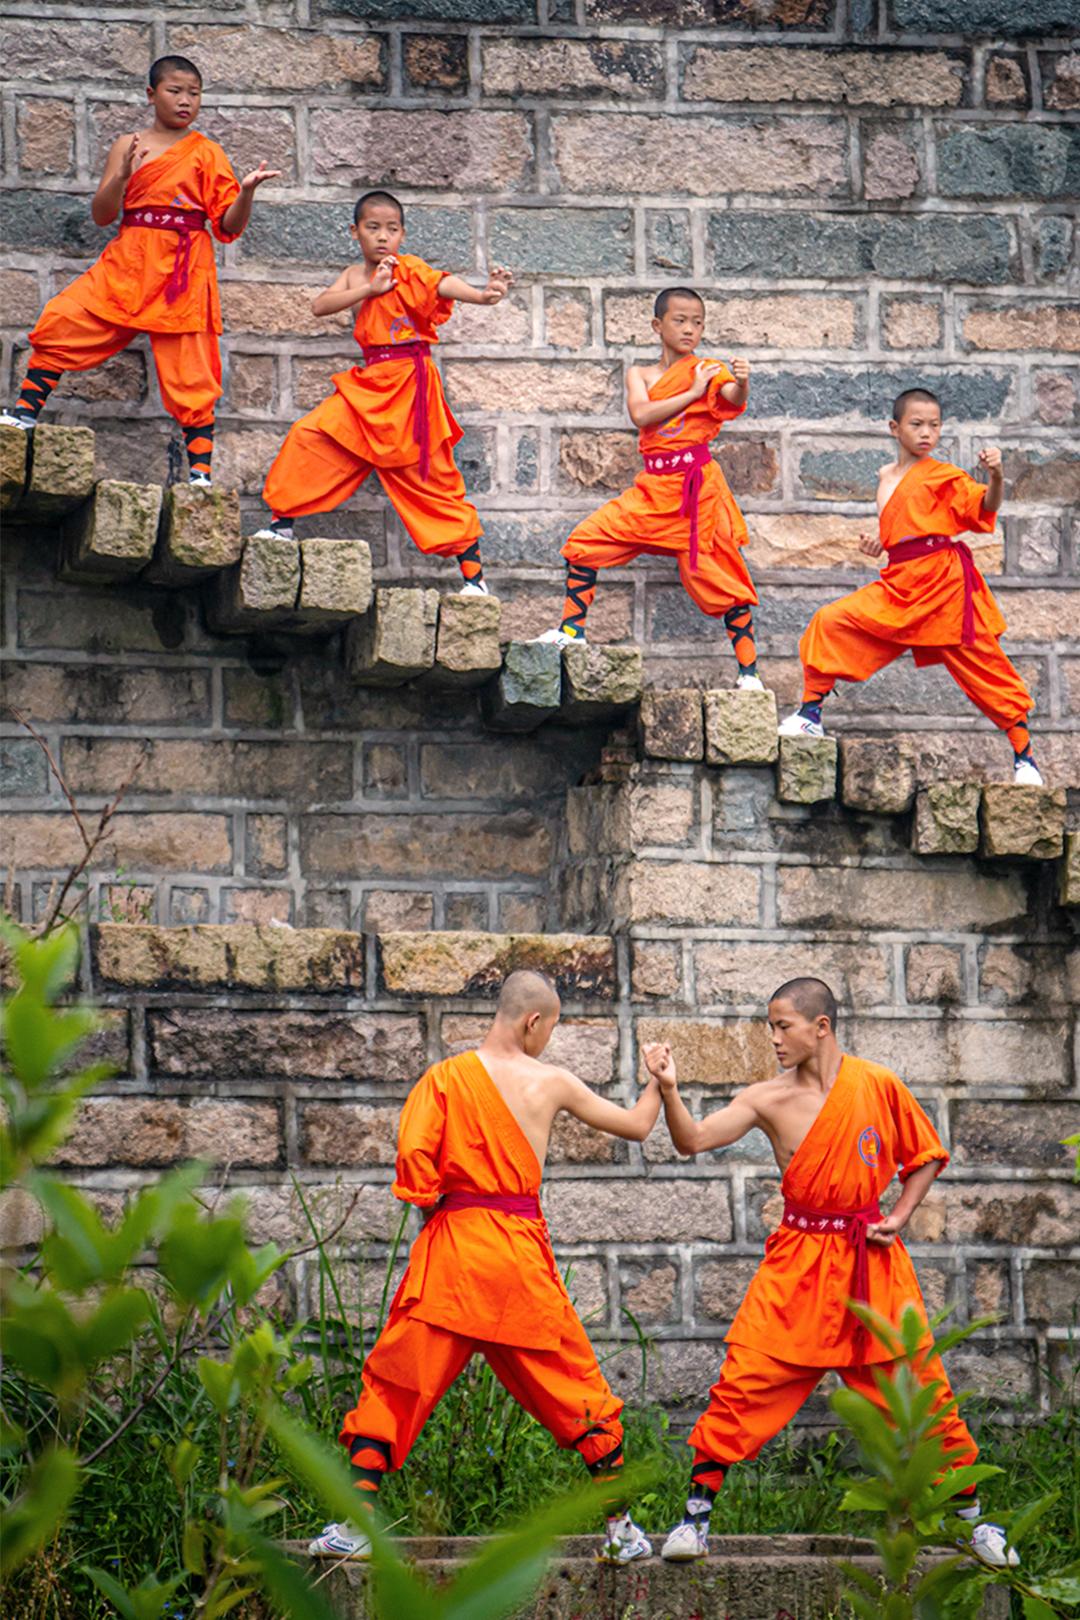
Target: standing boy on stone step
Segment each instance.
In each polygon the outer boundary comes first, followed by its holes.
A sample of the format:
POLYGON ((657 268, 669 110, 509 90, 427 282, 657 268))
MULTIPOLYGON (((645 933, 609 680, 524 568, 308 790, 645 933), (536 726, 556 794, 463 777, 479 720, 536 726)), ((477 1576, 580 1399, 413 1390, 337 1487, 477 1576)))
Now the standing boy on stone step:
POLYGON ((822 737, 821 708, 838 680, 863 681, 911 649, 917 667, 942 663, 973 703, 1006 733, 1014 753, 1014 784, 1043 785, 1032 752, 1027 716, 1034 702, 1019 674, 999 644, 1006 622, 966 543, 955 537, 966 532, 992 533, 1004 491, 1001 451, 993 446, 979 451, 979 463, 990 475, 984 487, 959 468, 933 458, 943 428, 940 401, 928 390, 914 387, 901 393, 894 403, 890 431, 897 443, 897 459, 880 470, 877 497, 880 539, 862 536, 862 550, 871 557, 886 556, 881 579, 817 610, 798 645, 803 667, 803 700, 798 710, 780 724, 780 735, 822 737))
MULTIPOLYGON (((768 1024, 780 1074, 739 1091, 727 1106, 696 1122, 681 1101, 671 1046, 657 1043, 644 1049, 645 1065, 660 1082, 668 1128, 678 1152, 690 1155, 733 1144, 755 1128, 768 1135, 781 1173, 784 1213, 726 1337, 727 1355, 709 1403, 687 1440, 695 1452, 685 1516, 666 1539, 661 1556, 677 1562, 705 1557, 711 1507, 731 1465, 751 1458, 793 1418, 829 1369, 890 1416, 874 1373, 891 1376, 896 1365, 888 1348, 872 1338, 846 1303, 851 1297, 896 1324, 909 1304, 925 1310, 914 1270, 900 1235, 949 1158, 923 1109, 896 1075, 878 1065, 842 1053, 834 1034, 838 1005, 829 987, 817 978, 796 978, 779 987, 768 1004, 768 1024), (903 1191, 887 1217, 878 1202, 896 1172, 903 1191)), ((949 1469, 974 1463, 978 1448, 955 1408, 946 1375, 927 1330, 922 1382, 938 1384, 933 1410, 942 1414, 936 1432, 949 1469)), ((957 1492, 958 1513, 973 1524, 972 1547, 985 1562, 1000 1566, 1018 1561, 999 1527, 979 1522, 975 1486, 957 1492)))
POLYGON ((238 183, 222 148, 192 127, 202 99, 200 70, 186 57, 170 55, 156 60, 150 68, 147 100, 154 113, 151 127, 113 141, 90 211, 97 226, 107 226, 121 214, 121 229, 89 270, 47 303, 30 335, 31 350, 26 376, 17 404, 0 422, 31 430, 64 371, 94 368, 125 347, 142 331, 149 335, 163 405, 184 431, 192 485, 210 485, 215 405, 222 392, 218 337, 222 330, 214 251, 205 227, 221 242, 233 242, 247 226, 257 186, 280 175, 261 163, 238 183))
POLYGON ((484 1356, 501 1385, 566 1448, 576 1449, 601 1488, 609 1519, 603 1557, 620 1564, 651 1554, 650 1545, 619 1501, 617 1482, 622 1460, 621 1402, 609 1388, 558 1271, 538 1198, 551 1125, 562 1110, 597 1130, 634 1141, 646 1139, 660 1111, 659 1084, 652 1078, 630 1110, 598 1097, 571 1072, 540 1060, 560 1015, 559 997, 544 974, 517 970, 501 987, 495 1018, 480 1047, 432 1066, 412 1090, 401 1115, 394 1194, 424 1211, 426 1224, 416 1241, 385 1326, 364 1366, 362 1396, 344 1421, 341 1439, 349 1448, 358 1496, 356 1523, 330 1525, 310 1546, 310 1553, 366 1559, 371 1544, 362 1527, 384 1474, 402 1467, 429 1414, 475 1352, 484 1356))
POLYGON ((437 328, 452 315, 453 301, 493 306, 502 300, 514 280, 509 270, 493 265, 485 288, 479 289, 400 250, 405 233, 403 206, 390 192, 368 191, 356 202, 351 232, 363 256, 312 302, 313 313, 319 317, 355 309, 354 335, 363 352, 364 365, 332 376, 335 391, 292 427, 267 477, 262 495, 273 516, 256 537, 292 537, 294 517, 333 510, 353 495, 374 469, 410 536, 422 552, 457 558, 464 582, 461 595, 488 595, 480 557, 481 525, 475 507, 465 499, 465 485, 452 453, 463 432, 448 408, 430 350, 438 343, 437 328))
POLYGON ((639 449, 645 463, 630 489, 609 501, 573 530, 561 552, 567 563, 566 599, 561 624, 538 639, 563 645, 585 641, 587 613, 595 595, 598 569, 625 564, 641 553, 675 556, 684 588, 707 616, 723 618, 738 664, 737 688, 763 690, 757 671, 752 612, 758 598, 739 550, 747 541, 746 524, 719 466, 710 458, 709 443, 724 423, 745 411, 750 369, 746 360, 734 359, 730 368, 716 360, 698 358, 695 353, 704 333, 705 307, 698 293, 676 286, 662 290, 655 300, 652 327, 661 344, 658 362, 628 368, 626 386, 628 412, 639 433, 639 449))

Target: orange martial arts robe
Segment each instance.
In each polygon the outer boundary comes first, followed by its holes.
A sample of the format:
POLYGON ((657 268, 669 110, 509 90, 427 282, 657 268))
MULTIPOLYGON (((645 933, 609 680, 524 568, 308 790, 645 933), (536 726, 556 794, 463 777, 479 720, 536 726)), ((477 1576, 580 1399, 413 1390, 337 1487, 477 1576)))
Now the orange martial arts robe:
POLYGON ((262 497, 276 517, 293 517, 332 510, 351 497, 374 470, 414 543, 424 552, 456 557, 480 537, 482 530, 476 508, 465 499, 465 485, 452 453, 463 432, 448 407, 437 368, 428 356, 438 340, 436 328, 451 317, 453 302, 437 295, 444 274, 413 255, 397 255, 394 288, 359 304, 353 335, 368 355, 366 364, 332 376, 335 392, 293 425, 267 476, 262 497), (399 359, 392 351, 407 346, 399 359))
POLYGON ((383 1471, 400 1469, 432 1410, 475 1352, 484 1356, 504 1388, 566 1448, 576 1448, 594 1476, 610 1479, 621 1463, 622 1403, 610 1390, 560 1276, 544 1220, 503 1208, 446 1206, 491 1195, 537 1211, 542 1167, 475 1050, 433 1065, 410 1093, 400 1119, 395 1196, 431 1212, 415 1244, 384 1328, 363 1367, 363 1389, 356 1407, 345 1418, 340 1438, 349 1449, 359 1489, 375 1489, 383 1471))
POLYGON ((966 532, 992 533, 996 515, 983 509, 984 488, 961 469, 928 457, 913 464, 901 479, 879 516, 880 541, 890 554, 907 541, 932 537, 940 544, 928 554, 887 564, 880 579, 816 611, 798 645, 804 670, 804 701, 815 701, 830 692, 836 680, 863 681, 910 649, 918 666, 943 664, 974 704, 1004 731, 1023 719, 1033 706, 1031 694, 998 642, 1006 623, 986 582, 971 559, 939 542, 966 532), (969 605, 965 636, 965 596, 969 605))
POLYGON ((137 223, 128 218, 92 267, 46 304, 30 336, 32 350, 27 369, 52 373, 93 368, 129 344, 139 332, 149 333, 163 405, 184 428, 209 424, 222 391, 218 336, 222 330, 214 250, 206 230, 190 218, 190 211, 201 211, 219 242, 236 240, 220 223, 240 188, 222 147, 196 130, 190 130, 167 151, 143 163, 129 179, 124 196, 124 215, 145 211, 158 218, 177 210, 189 216, 179 231, 137 223))
MULTIPOLYGON (((735 605, 755 605, 759 600, 739 550, 747 541, 747 526, 720 467, 710 459, 700 466, 701 483, 697 498, 697 557, 692 557, 691 522, 684 498, 684 469, 678 465, 668 472, 641 471, 630 488, 605 504, 573 529, 561 552, 567 563, 595 569, 622 565, 642 553, 675 555, 683 587, 706 615, 720 616, 735 605)), ((677 416, 639 433, 639 449, 643 457, 670 459, 676 452, 697 451, 715 437, 723 423, 742 414, 746 405, 730 405, 720 390, 735 379, 723 365, 704 394, 677 416)), ((688 354, 672 364, 649 390, 649 400, 659 401, 687 391, 701 357, 688 354)))
MULTIPOLYGON (((926 1311, 911 1260, 899 1237, 889 1248, 857 1242, 865 1220, 877 1220, 876 1202, 898 1170, 901 1181, 929 1161, 948 1162, 948 1156, 923 1110, 896 1076, 883 1067, 846 1055, 823 1107, 781 1178, 786 1210, 781 1225, 766 1241, 765 1255, 727 1334, 728 1352, 708 1406, 688 1438, 695 1453, 694 1476, 716 1488, 729 1464, 751 1458, 793 1418, 829 1368, 889 1415, 872 1369, 888 1374, 894 1365, 888 1348, 866 1333, 845 1302, 861 1292, 872 1309, 897 1324, 907 1305, 926 1311), (862 1290, 858 1287, 860 1255, 866 1259, 862 1290), (843 1218, 855 1213, 865 1217, 853 1226, 843 1218)), ((955 1408, 943 1414, 938 1432, 950 1467, 973 1463, 978 1449, 955 1408)), ((922 1363, 922 1378, 941 1383, 934 1407, 944 1407, 953 1399, 940 1358, 929 1355, 922 1363)))

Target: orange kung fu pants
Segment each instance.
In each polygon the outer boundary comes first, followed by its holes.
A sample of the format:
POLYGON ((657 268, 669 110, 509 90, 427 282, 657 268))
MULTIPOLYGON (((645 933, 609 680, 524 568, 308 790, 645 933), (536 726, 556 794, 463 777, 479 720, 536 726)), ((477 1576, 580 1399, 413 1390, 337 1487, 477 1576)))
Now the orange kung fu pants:
MULTIPOLYGON (((220 355, 217 334, 211 331, 171 333, 148 332, 164 409, 183 427, 205 426, 213 420, 215 404, 222 392, 220 355)), ((139 333, 139 328, 118 326, 84 308, 78 300, 63 292, 47 302, 29 338, 32 346, 28 367, 57 372, 87 370, 99 365, 132 342, 139 333)))
MULTIPOLYGON (((829 1369, 789 1364, 752 1348, 729 1344, 719 1380, 711 1389, 709 1404, 687 1439, 694 1449, 696 1474, 703 1473, 698 1464, 716 1463, 724 1469, 737 1462, 755 1458, 765 1443, 776 1436, 800 1409, 829 1369)), ((971 1465, 979 1455, 974 1440, 953 1405, 943 1416, 934 1432, 940 1439, 949 1468, 971 1465)), ((835 1369, 845 1385, 870 1399, 887 1419, 889 1408, 873 1376, 876 1370, 889 1377, 896 1364, 888 1361, 871 1365, 849 1366, 835 1369)), ((930 1356, 921 1364, 923 1383, 940 1383, 934 1404, 935 1412, 954 1400, 940 1357, 930 1356)))
POLYGON ((475 507, 465 499, 464 480, 454 460, 452 446, 447 439, 431 447, 427 479, 421 478, 418 464, 380 468, 353 453, 320 426, 320 416, 336 401, 334 395, 294 424, 269 471, 262 496, 276 517, 294 517, 333 510, 353 495, 374 470, 412 540, 423 553, 454 557, 467 549, 483 532, 475 507))
POLYGON ((519 1348, 477 1339, 419 1321, 405 1309, 394 1308, 363 1369, 363 1389, 357 1406, 345 1417, 340 1438, 351 1449, 358 1436, 377 1443, 391 1472, 402 1467, 429 1415, 475 1352, 483 1356, 506 1391, 553 1435, 560 1448, 576 1448, 592 1472, 609 1457, 613 1469, 621 1462, 622 1402, 613 1394, 601 1372, 593 1349, 577 1318, 568 1319, 558 1350, 545 1351, 519 1348))
POLYGON ((882 624, 883 635, 872 634, 864 627, 868 612, 872 610, 876 585, 872 583, 849 596, 823 606, 815 612, 798 645, 803 667, 803 701, 815 701, 831 692, 836 680, 863 681, 910 650, 917 655, 933 651, 966 695, 999 729, 1006 730, 1025 718, 1034 702, 1014 665, 1001 648, 998 637, 977 632, 974 646, 957 645, 937 648, 909 647, 901 639, 902 629, 889 635, 887 625, 882 624))

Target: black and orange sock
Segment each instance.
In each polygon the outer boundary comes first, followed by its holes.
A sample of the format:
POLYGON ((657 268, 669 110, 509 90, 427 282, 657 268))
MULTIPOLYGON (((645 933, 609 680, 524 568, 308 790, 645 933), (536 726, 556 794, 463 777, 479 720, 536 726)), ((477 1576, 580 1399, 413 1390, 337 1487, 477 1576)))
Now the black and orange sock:
POLYGON ((364 1436, 355 1436, 351 1441, 349 1449, 352 1480, 355 1489, 362 1494, 363 1505, 369 1509, 373 1507, 385 1473, 390 1470, 391 1450, 387 1443, 364 1436))
POLYGON ((591 1478, 600 1487, 604 1502, 604 1510, 609 1518, 621 1516, 626 1510, 628 1505, 620 1487, 620 1483, 624 1460, 621 1425, 614 1431, 602 1425, 596 1425, 588 1430, 574 1442, 591 1478))
POLYGON ((207 424, 191 427, 184 427, 183 431, 189 466, 189 476, 192 481, 198 478, 210 479, 214 437, 214 421, 207 424))
POLYGON ((567 567, 566 590, 561 629, 565 635, 584 638, 586 618, 596 593, 598 571, 593 568, 571 563, 567 567))
POLYGON ((1006 734, 1014 752, 1016 759, 1032 762, 1033 760, 1030 732, 1026 723, 1021 721, 1008 728, 1006 734))
POLYGON ((456 556, 462 576, 465 582, 469 584, 482 584, 484 579, 482 562, 480 552, 480 542, 478 537, 462 552, 456 556))
POLYGON ((740 605, 728 609, 723 616, 724 624, 730 639, 740 670, 740 674, 749 675, 757 675, 756 647, 754 633, 752 611, 750 605, 740 605))
POLYGON ((727 1465, 707 1459, 700 1459, 692 1466, 688 1501, 696 1501, 703 1504, 702 1516, 706 1516, 722 1486, 727 1473, 727 1465))
POLYGON ((36 367, 30 367, 27 372, 14 411, 23 418, 37 420, 45 404, 62 376, 63 372, 36 367))

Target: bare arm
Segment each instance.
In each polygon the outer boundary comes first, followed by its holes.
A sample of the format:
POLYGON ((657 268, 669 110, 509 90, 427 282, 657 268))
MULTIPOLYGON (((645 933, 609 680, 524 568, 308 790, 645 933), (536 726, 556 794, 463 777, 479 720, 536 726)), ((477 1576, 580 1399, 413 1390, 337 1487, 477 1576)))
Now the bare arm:
POLYGON ((99 185, 91 204, 91 216, 98 226, 107 226, 115 220, 121 209, 128 181, 144 155, 141 132, 130 136, 123 136, 114 141, 110 149, 99 185))
POLYGON ((329 316, 359 305, 367 299, 389 290, 394 284, 394 267, 396 262, 390 255, 378 264, 369 276, 365 266, 355 264, 348 266, 330 287, 312 301, 312 312, 316 317, 329 316))
POLYGON ((680 1154, 687 1156, 734 1143, 760 1124, 757 1113, 744 1091, 740 1093, 724 1108, 713 1112, 700 1121, 694 1121, 679 1094, 674 1059, 669 1045, 658 1043, 645 1048, 643 1056, 651 1074, 659 1080, 667 1124, 675 1147, 680 1154))
POLYGON ((905 1182, 900 1196, 890 1214, 881 1221, 867 1228, 867 1240, 887 1248, 893 1244, 925 1197, 943 1167, 944 1160, 934 1160, 923 1165, 912 1172, 905 1182))
POLYGON ((989 475, 988 484, 982 498, 982 507, 987 512, 997 512, 1002 504, 1004 492, 1004 482, 1001 451, 998 447, 989 446, 980 451, 978 459, 980 466, 986 469, 989 475))
POLYGON ((514 277, 509 269, 496 265, 491 267, 486 287, 476 288, 459 276, 448 274, 443 276, 438 286, 438 295, 443 298, 471 304, 492 305, 501 301, 513 283, 514 277))
POLYGON ((225 211, 220 222, 221 229, 233 237, 241 234, 249 221, 256 189, 265 181, 280 177, 281 171, 268 170, 261 159, 256 169, 248 173, 240 182, 240 190, 238 195, 225 211))
POLYGON ((658 1117, 660 1105, 660 1085, 654 1077, 650 1079, 633 1107, 625 1108, 600 1097, 575 1076, 566 1071, 563 1076, 563 1092, 559 1106, 593 1128, 621 1138, 644 1141, 650 1133, 658 1117))
POLYGON ((732 362, 731 369, 734 380, 723 385, 719 391, 728 403, 737 406, 745 405, 748 395, 750 368, 748 362, 740 358, 735 358, 732 362))
POLYGON ((694 381, 687 390, 658 402, 650 400, 642 367, 630 367, 626 381, 627 409, 633 424, 640 429, 658 425, 676 416, 688 406, 703 395, 711 378, 720 369, 716 362, 700 361, 695 368, 694 381))

